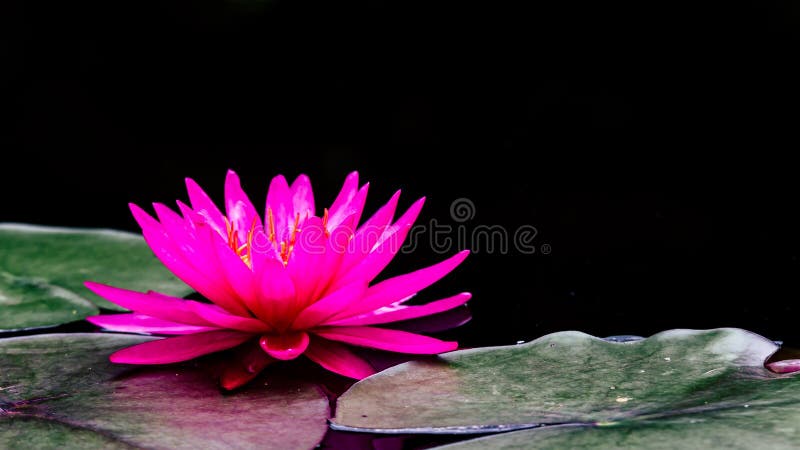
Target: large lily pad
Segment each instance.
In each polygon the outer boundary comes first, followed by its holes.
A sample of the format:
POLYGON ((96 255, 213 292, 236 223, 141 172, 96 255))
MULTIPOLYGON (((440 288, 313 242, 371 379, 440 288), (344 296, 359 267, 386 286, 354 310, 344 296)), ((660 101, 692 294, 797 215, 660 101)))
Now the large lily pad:
POLYGON ((251 448, 272 449, 312 449, 322 438, 327 428, 328 400, 315 385, 280 378, 277 374, 232 395, 223 395, 208 374, 191 366, 169 366, 139 369, 108 363, 108 354, 123 347, 153 339, 143 336, 104 334, 51 334, 0 340, 0 442, 7 448, 78 449, 106 448, 203 449, 251 448))
POLYGON ((543 447, 563 448, 632 446, 653 448, 666 447, 698 448, 728 444, 755 447, 760 445, 795 446, 800 442, 800 378, 768 372, 762 364, 778 348, 772 341, 740 329, 721 329, 705 331, 671 330, 637 342, 613 343, 578 332, 555 333, 522 345, 458 351, 430 361, 416 361, 400 365, 358 382, 339 399, 333 428, 384 433, 479 433, 526 429, 458 444, 468 448, 543 447), (741 434, 741 439, 732 437, 733 430, 741 434))
POLYGON ((51 326, 78 320, 98 312, 97 307, 117 310, 121 308, 95 295, 83 286, 84 281, 91 280, 136 290, 155 290, 179 297, 190 293, 191 289, 175 277, 158 261, 140 236, 130 233, 107 230, 93 230, 58 228, 13 224, 0 224, 0 331, 24 329, 51 326))

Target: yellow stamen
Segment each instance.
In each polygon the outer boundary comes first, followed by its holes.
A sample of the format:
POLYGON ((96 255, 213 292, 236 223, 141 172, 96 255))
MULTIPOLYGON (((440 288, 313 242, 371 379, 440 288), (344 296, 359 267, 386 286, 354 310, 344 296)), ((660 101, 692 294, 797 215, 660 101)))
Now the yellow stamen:
POLYGON ((248 233, 247 240, 247 248, 248 252, 246 256, 248 258, 245 262, 252 270, 252 249, 253 245, 252 245, 257 223, 257 219, 254 217, 251 227, 248 233))
POLYGON ((282 260, 285 266, 288 262, 289 252, 289 249, 286 243, 287 242, 281 242, 280 245, 280 255, 282 260))
POLYGON ((267 208, 268 223, 269 235, 269 239, 271 242, 275 242, 276 240, 275 223, 273 213, 271 209, 272 208, 267 208))
POLYGON ((322 222, 322 226, 326 237, 330 237, 330 234, 327 227, 327 224, 329 216, 329 212, 327 208, 325 208, 324 211, 322 222))
POLYGON ((296 213, 295 219, 292 231, 290 237, 289 243, 292 245, 296 242, 296 234, 300 231, 298 227, 299 223, 300 215, 299 213, 296 213))

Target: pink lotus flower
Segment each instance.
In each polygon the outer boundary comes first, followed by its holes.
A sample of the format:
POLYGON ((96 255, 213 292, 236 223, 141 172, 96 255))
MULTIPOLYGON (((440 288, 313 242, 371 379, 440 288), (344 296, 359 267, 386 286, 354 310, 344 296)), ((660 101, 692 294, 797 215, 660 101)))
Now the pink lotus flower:
POLYGON ((225 185, 225 216, 193 180, 186 179, 191 207, 177 201, 181 216, 163 204, 154 203, 158 221, 134 204, 129 205, 155 255, 178 277, 214 304, 176 298, 155 292, 141 293, 87 281, 86 285, 91 291, 133 312, 89 317, 88 321, 112 331, 176 335, 123 349, 110 356, 112 362, 134 364, 164 364, 188 360, 203 355, 237 347, 238 363, 224 368, 221 381, 223 387, 230 390, 251 380, 270 362, 305 356, 329 370, 358 380, 375 372, 372 367, 343 344, 411 354, 435 354, 457 349, 457 342, 448 342, 417 334, 374 326, 448 311, 469 301, 469 292, 419 306, 408 306, 403 303, 457 267, 468 254, 466 250, 430 267, 371 284, 399 250, 422 207, 425 198, 417 200, 400 218, 393 222, 399 191, 366 222, 357 228, 366 199, 368 183, 359 189, 357 172, 351 173, 329 210, 317 217, 309 178, 301 174, 290 186, 282 175, 273 178, 268 191, 265 217, 261 217, 242 189, 237 175, 229 170, 225 185))

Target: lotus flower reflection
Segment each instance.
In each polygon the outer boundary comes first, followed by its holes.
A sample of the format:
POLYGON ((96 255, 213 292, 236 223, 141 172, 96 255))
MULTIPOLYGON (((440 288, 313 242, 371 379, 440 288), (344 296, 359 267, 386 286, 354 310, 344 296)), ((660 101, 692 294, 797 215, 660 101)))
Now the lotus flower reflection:
POLYGON ((333 205, 317 216, 309 177, 301 174, 290 186, 280 174, 272 180, 268 191, 265 214, 262 218, 240 186, 238 175, 229 170, 225 184, 225 215, 192 179, 186 180, 191 206, 178 201, 179 214, 162 204, 153 204, 158 221, 136 205, 130 205, 147 243, 167 268, 212 303, 175 298, 156 292, 141 293, 87 281, 86 287, 133 313, 93 316, 87 320, 107 330, 174 335, 123 349, 110 356, 113 362, 135 364, 163 364, 188 360, 203 355, 236 347, 237 362, 226 367, 222 374, 221 385, 230 390, 249 381, 271 362, 305 356, 329 370, 359 380, 375 371, 347 347, 353 345, 395 352, 418 354, 434 354, 457 349, 457 343, 392 329, 374 326, 440 313, 462 305, 470 298, 469 292, 418 306, 403 305, 409 298, 449 273, 467 257, 466 250, 427 268, 371 284, 398 251, 422 207, 424 198, 417 201, 393 223, 400 191, 358 228, 369 184, 359 187, 357 172, 349 175, 333 205))

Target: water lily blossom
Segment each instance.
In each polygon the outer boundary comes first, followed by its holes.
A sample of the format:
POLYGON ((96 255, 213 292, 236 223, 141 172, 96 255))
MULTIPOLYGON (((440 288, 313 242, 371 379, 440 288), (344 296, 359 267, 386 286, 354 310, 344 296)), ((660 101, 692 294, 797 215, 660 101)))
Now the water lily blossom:
POLYGON ((126 348, 111 355, 112 362, 134 364, 168 364, 234 348, 237 361, 223 369, 221 385, 230 390, 250 381, 273 360, 292 360, 302 355, 331 371, 360 380, 374 372, 373 368, 351 350, 350 345, 403 353, 434 354, 455 350, 458 343, 379 326, 444 312, 468 302, 469 292, 421 305, 406 305, 406 301, 453 270, 469 253, 464 250, 434 265, 375 283, 375 279, 396 255, 422 208, 424 198, 413 203, 398 219, 394 220, 400 192, 395 193, 390 200, 359 226, 369 184, 359 187, 358 173, 351 173, 330 208, 317 215, 309 177, 301 175, 290 185, 281 174, 271 180, 262 217, 242 189, 237 174, 230 170, 226 177, 224 215, 194 180, 186 179, 190 205, 177 201, 179 213, 160 203, 154 204, 155 218, 134 204, 129 207, 142 229, 145 240, 164 265, 211 303, 177 298, 155 292, 142 293, 92 282, 85 285, 96 294, 133 312, 89 317, 88 321, 111 331, 161 334, 169 337, 126 348))

